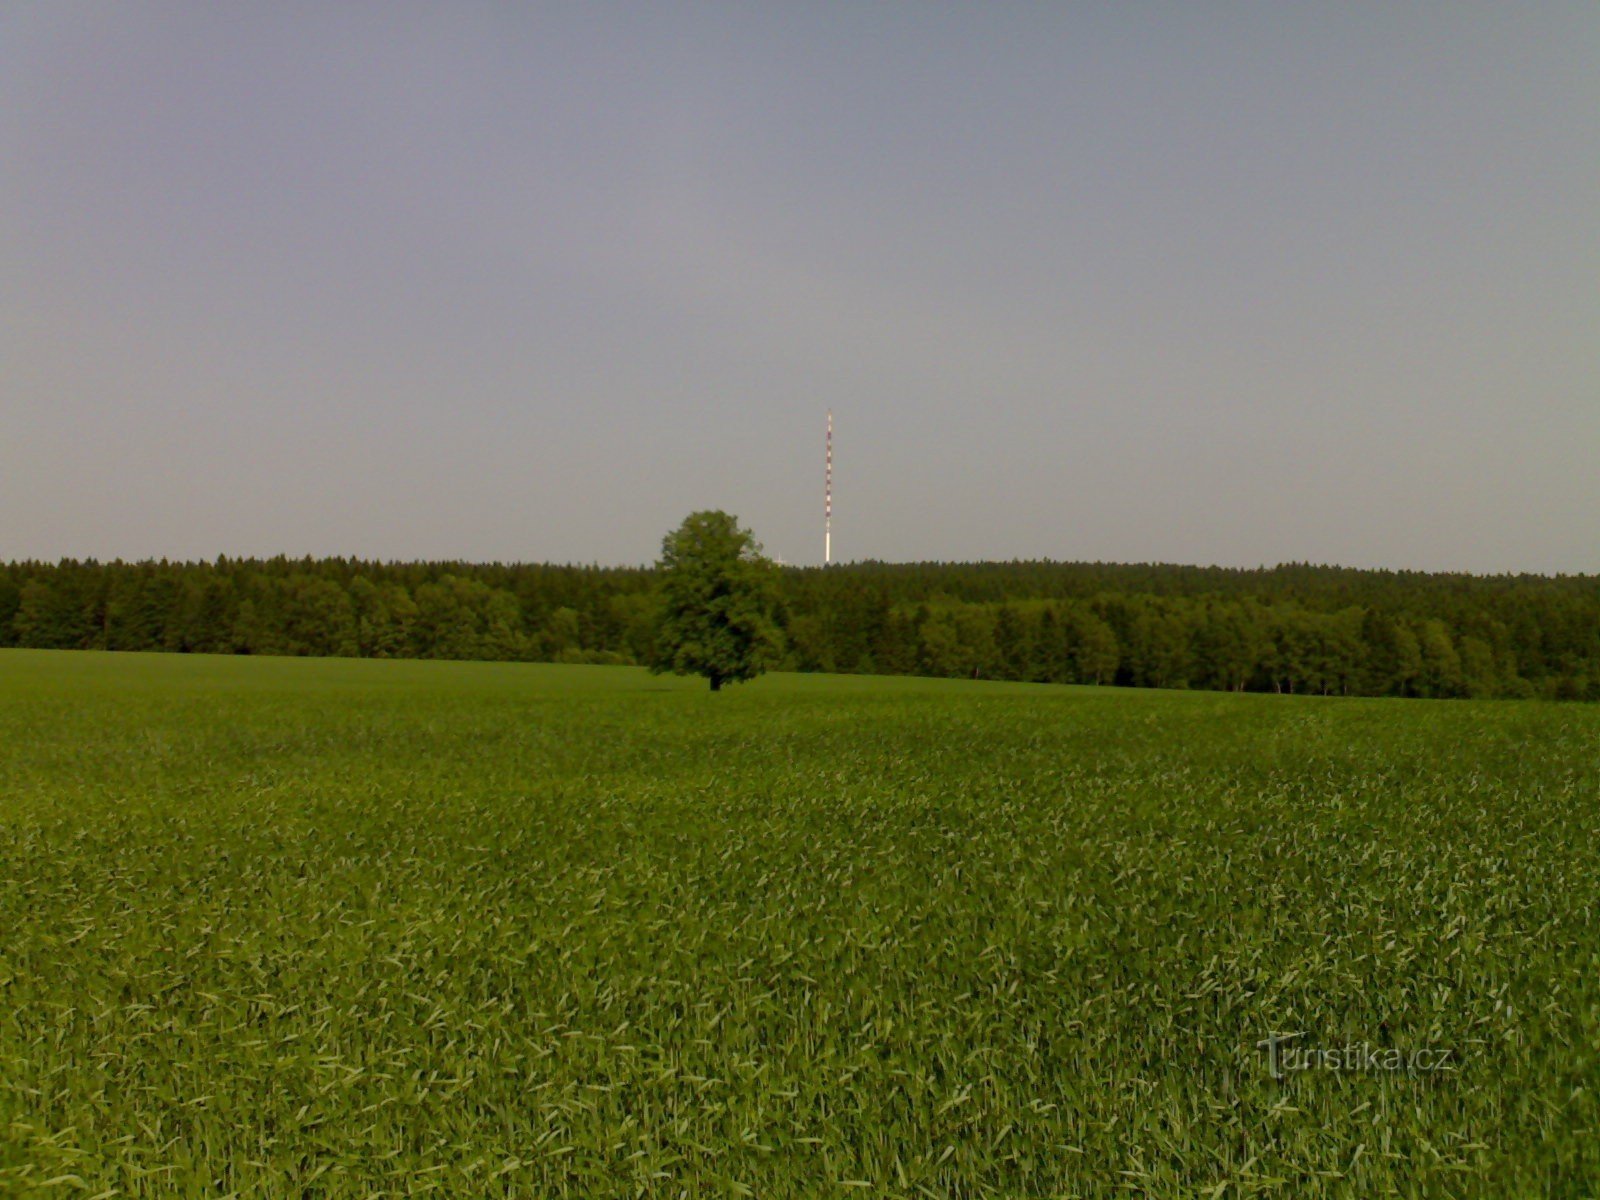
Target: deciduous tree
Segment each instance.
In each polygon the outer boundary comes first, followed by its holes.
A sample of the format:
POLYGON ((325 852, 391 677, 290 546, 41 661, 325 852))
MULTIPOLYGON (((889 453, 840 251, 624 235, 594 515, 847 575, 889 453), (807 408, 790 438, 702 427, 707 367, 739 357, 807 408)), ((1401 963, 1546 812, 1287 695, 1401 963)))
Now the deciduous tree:
POLYGON ((694 512, 664 538, 659 566, 662 605, 651 669, 656 673, 699 674, 707 679, 713 692, 725 683, 751 680, 778 662, 782 650, 775 571, 749 530, 740 527, 735 516, 719 511, 694 512))

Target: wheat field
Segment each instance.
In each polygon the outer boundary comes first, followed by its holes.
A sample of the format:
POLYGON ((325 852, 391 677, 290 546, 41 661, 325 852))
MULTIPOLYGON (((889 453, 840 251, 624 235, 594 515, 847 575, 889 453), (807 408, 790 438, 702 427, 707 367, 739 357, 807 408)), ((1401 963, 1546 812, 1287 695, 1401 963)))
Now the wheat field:
POLYGON ((1536 703, 1313 699, 856 677, 773 676, 722 693, 626 668, 4 651, 0 653, 0 1195, 125 1197, 1482 1196, 1592 1195, 1600 1184, 1600 708, 1536 703))

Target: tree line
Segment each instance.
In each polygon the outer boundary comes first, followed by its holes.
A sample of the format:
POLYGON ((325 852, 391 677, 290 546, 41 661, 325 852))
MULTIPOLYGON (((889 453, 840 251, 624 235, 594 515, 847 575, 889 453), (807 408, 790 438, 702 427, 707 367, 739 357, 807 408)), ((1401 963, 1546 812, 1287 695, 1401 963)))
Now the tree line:
MULTIPOLYGON (((780 667, 804 671, 926 675, 1069 683, 1321 694, 1600 699, 1600 576, 1487 576, 1358 570, 1297 564, 1251 570, 1178 566, 1055 563, 895 564, 867 562, 825 569, 785 567, 777 571, 780 667)), ((657 572, 650 568, 508 564, 405 563, 283 558, 220 559, 210 563, 61 561, 0 564, 0 646, 237 654, 399 657, 645 664, 654 661, 661 606, 657 572)))

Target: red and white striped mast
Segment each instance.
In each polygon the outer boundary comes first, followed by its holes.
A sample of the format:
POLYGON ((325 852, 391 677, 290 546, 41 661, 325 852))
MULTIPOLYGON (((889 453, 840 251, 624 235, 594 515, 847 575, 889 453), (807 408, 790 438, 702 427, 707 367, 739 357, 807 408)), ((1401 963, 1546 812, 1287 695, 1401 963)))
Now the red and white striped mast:
POLYGON ((831 488, 832 466, 832 415, 829 409, 827 416, 827 427, 825 447, 825 524, 824 547, 824 566, 831 565, 831 488))

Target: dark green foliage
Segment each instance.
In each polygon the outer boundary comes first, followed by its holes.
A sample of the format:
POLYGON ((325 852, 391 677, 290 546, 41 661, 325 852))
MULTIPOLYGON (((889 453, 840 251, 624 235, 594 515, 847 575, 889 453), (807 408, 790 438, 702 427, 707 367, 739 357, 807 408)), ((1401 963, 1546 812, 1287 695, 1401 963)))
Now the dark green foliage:
MULTIPOLYGON (((905 674, 1303 694, 1587 699, 1600 693, 1600 577, 1471 576, 1362 571, 1294 564, 1263 570, 1021 562, 989 564, 879 564, 773 571, 785 646, 780 664, 801 671, 905 674)), ((653 569, 531 565, 220 559, 213 563, 0 564, 0 645, 216 653, 525 660, 649 664, 669 657, 656 643, 659 598, 653 569)))
POLYGON ((417 588, 414 625, 417 646, 422 656, 449 659, 515 660, 526 657, 520 610, 513 595, 471 578, 451 574, 417 588))
POLYGON ((661 603, 651 666, 652 672, 702 675, 716 692, 726 683, 751 680, 779 663, 782 645, 777 616, 776 571, 748 530, 740 528, 735 517, 717 510, 692 513, 664 539, 658 570, 661 603))

